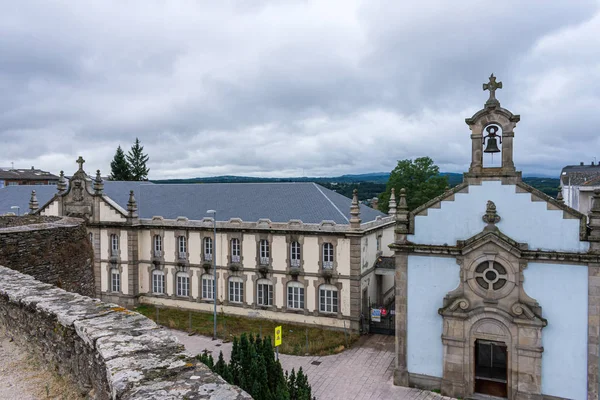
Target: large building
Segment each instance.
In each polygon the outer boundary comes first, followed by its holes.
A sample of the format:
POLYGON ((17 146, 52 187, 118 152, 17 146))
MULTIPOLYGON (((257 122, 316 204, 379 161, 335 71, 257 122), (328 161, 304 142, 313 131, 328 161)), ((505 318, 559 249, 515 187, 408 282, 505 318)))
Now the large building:
MULTIPOLYGON (((208 311, 213 310, 214 292, 214 261, 217 269, 217 299, 219 310, 227 313, 357 330, 361 328, 361 314, 367 313, 371 304, 393 296, 393 274, 377 273, 375 264, 382 257, 394 255, 388 246, 394 238, 394 218, 358 203, 356 193, 353 200, 313 183, 215 184, 154 184, 142 182, 103 182, 99 174, 92 180, 86 175, 81 157, 79 169, 68 181, 62 176, 54 191, 38 190, 27 205, 30 210, 45 215, 77 216, 86 219, 95 254, 95 267, 98 298, 128 306, 144 303, 208 311), (216 210, 216 225, 212 215, 208 210, 216 210)), ((14 203, 24 208, 24 199, 29 199, 31 187, 6 187, 0 193, 0 211, 14 203)))
POLYGON ((513 163, 513 142, 520 117, 501 107, 493 93, 499 86, 493 77, 485 86, 492 92, 486 106, 465 121, 470 129, 472 160, 462 184, 409 213, 399 209, 394 247, 396 260, 396 359, 395 383, 399 385, 416 385, 441 389, 442 394, 454 397, 470 398, 479 394, 511 399, 598 399, 599 372, 600 313, 600 190, 596 190, 589 217, 523 183, 513 163), (500 153, 501 167, 491 167, 488 163, 491 152, 500 153))
POLYGON ((561 170, 560 183, 561 195, 567 205, 587 215, 591 207, 593 193, 595 189, 600 188, 600 165, 595 162, 588 164, 581 162, 580 165, 572 165, 566 166, 561 170))
POLYGON ((21 185, 55 185, 58 183, 59 177, 48 172, 36 169, 32 165, 31 169, 0 168, 0 189, 6 186, 21 185))

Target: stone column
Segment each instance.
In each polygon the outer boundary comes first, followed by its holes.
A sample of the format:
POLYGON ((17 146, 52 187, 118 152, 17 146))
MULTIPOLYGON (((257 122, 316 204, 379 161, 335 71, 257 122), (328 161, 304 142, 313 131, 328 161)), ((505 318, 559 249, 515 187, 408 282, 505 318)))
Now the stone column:
MULTIPOLYGON (((401 386, 409 386, 409 378, 407 366, 407 299, 408 279, 407 275, 408 261, 408 253, 397 248, 395 251, 395 307, 396 311, 395 322, 395 332, 396 362, 394 374, 394 384, 401 386)), ((409 215, 406 200, 406 192, 403 187, 400 192, 399 202, 396 217, 395 240, 397 245, 406 244, 409 231, 409 215)))
POLYGON ((472 146, 472 161, 470 167, 469 172, 474 173, 481 172, 483 167, 483 147, 482 140, 483 136, 481 132, 481 127, 478 125, 472 127, 474 133, 471 134, 472 146))
POLYGON ((514 132, 510 131, 505 133, 503 129, 502 136, 502 167, 504 171, 514 172, 515 168, 513 158, 513 146, 514 132))
MULTIPOLYGON (((600 263, 590 263, 588 266, 588 354, 587 358, 588 366, 588 400, 599 400, 599 388, 600 336, 600 263)), ((591 231, 588 239, 590 243, 590 253, 600 255, 600 189, 595 189, 592 201, 592 207, 588 218, 591 231)))
POLYGON ((361 312, 361 252, 361 236, 356 235, 350 237, 350 305, 351 329, 356 332, 360 329, 359 324, 361 312))

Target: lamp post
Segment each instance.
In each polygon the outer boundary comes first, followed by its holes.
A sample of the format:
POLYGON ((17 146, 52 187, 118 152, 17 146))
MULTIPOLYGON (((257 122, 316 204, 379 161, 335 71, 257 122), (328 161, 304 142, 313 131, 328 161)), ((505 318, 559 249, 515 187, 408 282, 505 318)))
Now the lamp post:
POLYGON ((20 214, 20 207, 18 206, 11 206, 11 209, 16 209, 17 211, 17 216, 21 215, 20 214))
POLYGON ((217 340, 217 280, 216 257, 216 247, 217 243, 216 230, 216 210, 207 210, 207 214, 213 214, 213 231, 214 235, 213 242, 213 279, 214 309, 213 315, 214 325, 213 336, 213 340, 217 340))

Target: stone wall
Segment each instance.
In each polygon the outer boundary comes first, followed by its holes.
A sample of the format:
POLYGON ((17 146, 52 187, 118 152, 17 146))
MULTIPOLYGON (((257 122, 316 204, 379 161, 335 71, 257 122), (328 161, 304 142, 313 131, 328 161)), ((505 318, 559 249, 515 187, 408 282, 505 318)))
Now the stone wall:
POLYGON ((83 393, 94 399, 248 399, 252 398, 240 389, 227 383, 204 365, 185 355, 184 348, 173 335, 142 315, 111 304, 60 289, 13 270, 0 266, 0 325, 14 340, 54 366, 60 374, 73 380, 83 393))
POLYGON ((52 284, 67 291, 76 292, 83 295, 94 296, 95 292, 93 264, 93 253, 86 229, 81 219, 64 217, 46 217, 30 215, 21 217, 9 216, 0 217, 0 265, 6 265, 13 269, 30 275, 43 282, 52 284))

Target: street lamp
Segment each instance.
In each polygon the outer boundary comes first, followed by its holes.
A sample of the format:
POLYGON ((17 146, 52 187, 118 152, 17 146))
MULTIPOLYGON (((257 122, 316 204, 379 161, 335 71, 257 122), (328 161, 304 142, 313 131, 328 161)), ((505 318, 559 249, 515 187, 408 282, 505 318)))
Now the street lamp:
POLYGON ((18 206, 11 206, 11 209, 16 209, 17 211, 17 216, 21 215, 20 214, 20 207, 18 206))
POLYGON ((214 304, 214 308, 213 317, 214 321, 213 340, 217 339, 217 279, 216 258, 217 250, 216 223, 216 210, 207 210, 207 214, 213 214, 213 231, 214 235, 213 242, 213 272, 214 276, 213 283, 214 304))

